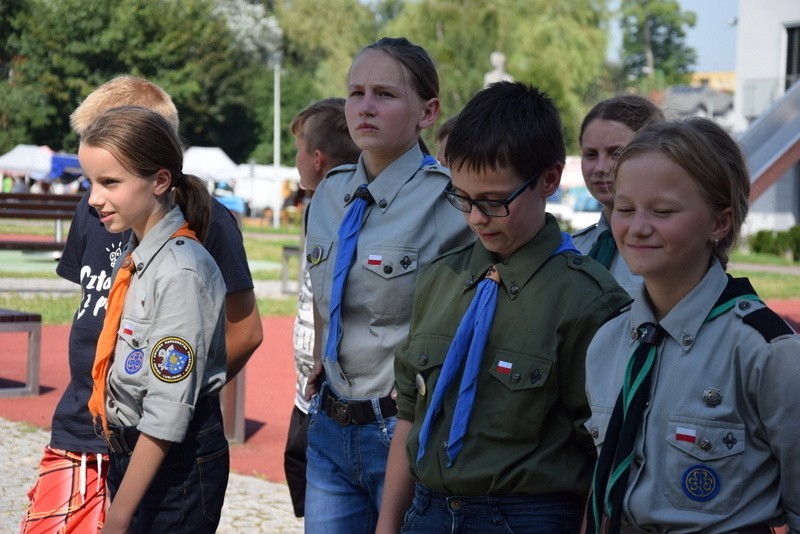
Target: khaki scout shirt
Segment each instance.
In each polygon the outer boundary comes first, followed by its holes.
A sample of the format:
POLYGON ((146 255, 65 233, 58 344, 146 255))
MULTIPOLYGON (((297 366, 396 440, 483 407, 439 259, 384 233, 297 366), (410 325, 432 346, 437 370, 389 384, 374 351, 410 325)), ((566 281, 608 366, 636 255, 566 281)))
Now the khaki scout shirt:
MULTIPOLYGON (((390 394, 394 383, 392 351, 407 335, 414 285, 418 270, 443 252, 475 240, 461 212, 452 207, 442 193, 449 180, 448 171, 437 164, 422 166, 423 154, 415 144, 369 183, 369 190, 374 200, 366 210, 364 223, 359 234, 355 259, 347 277, 342 308, 342 338, 339 348, 339 361, 335 366, 323 357, 327 379, 339 396, 352 399, 381 397, 390 394)), ((349 206, 349 201, 359 186, 368 182, 362 159, 357 166, 341 166, 321 182, 314 195, 308 223, 306 248, 315 303, 322 317, 323 348, 328 337, 330 295, 334 265, 338 248, 338 228, 349 206)))
MULTIPOLYGON (((658 351, 652 374, 651 400, 635 442, 627 492, 624 499, 623 531, 672 532, 728 532, 783 516, 794 533, 800 530, 800 375, 800 335, 781 335, 770 342, 760 332, 742 321, 749 314, 765 307, 758 301, 739 299, 733 308, 709 322, 704 321, 729 281, 718 262, 714 263, 700 283, 659 323, 668 333, 658 351)), ((630 310, 604 325, 590 345, 587 360, 587 391, 592 408, 592 419, 586 423, 598 446, 603 444, 610 415, 620 391, 626 367, 635 345, 630 332, 644 322, 656 322, 643 291, 636 296, 630 310)))
POLYGON ((582 425, 590 414, 584 388, 585 350, 601 322, 630 300, 605 269, 592 259, 572 253, 552 254, 562 242, 557 220, 547 214, 546 227, 502 264, 479 242, 441 257, 420 275, 414 298, 414 310, 408 339, 396 350, 396 364, 398 417, 413 423, 406 446, 413 478, 437 492, 459 495, 545 494, 555 492, 571 492, 584 496, 588 493, 594 457, 593 442, 582 425), (478 283, 491 265, 495 264, 502 282, 477 384, 475 401, 461 452, 450 468, 442 445, 448 438, 461 375, 444 398, 443 408, 433 426, 421 464, 416 464, 419 432, 442 369, 444 359, 462 317, 476 293, 478 283))
MULTIPOLYGON (((621 254, 617 251, 608 269, 619 285, 631 295, 637 292, 637 288, 641 285, 643 281, 641 277, 632 273, 621 254)), ((599 237, 602 232, 610 228, 609 224, 602 213, 600 219, 596 224, 576 232, 573 235, 573 242, 575 246, 582 254, 587 255, 599 237)))
POLYGON ((226 374, 226 355, 224 329, 225 284, 215 262, 199 242, 185 237, 169 238, 185 222, 181 211, 176 206, 138 242, 133 235, 122 256, 131 251, 136 270, 126 297, 115 352, 108 379, 106 410, 109 423, 118 426, 136 426, 140 431, 156 438, 176 442, 183 441, 193 414, 195 404, 200 397, 217 393, 224 383, 226 374))

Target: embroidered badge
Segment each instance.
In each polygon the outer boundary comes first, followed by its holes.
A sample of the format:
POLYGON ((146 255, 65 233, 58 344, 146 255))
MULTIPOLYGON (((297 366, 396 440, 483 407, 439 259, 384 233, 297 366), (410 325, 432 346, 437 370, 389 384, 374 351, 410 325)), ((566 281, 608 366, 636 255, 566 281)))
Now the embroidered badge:
POLYGON ((425 381, 422 375, 418 373, 415 378, 416 386, 419 394, 424 397, 427 391, 425 381))
POLYGON ((404 268, 402 269, 407 270, 412 264, 412 260, 411 260, 408 255, 404 256, 400 262, 400 265, 404 268))
POLYGON ((165 382, 172 383, 180 381, 187 377, 191 372, 195 362, 195 358, 193 350, 187 341, 177 337, 167 337, 159 341, 155 344, 150 357, 150 363, 152 372, 161 380, 165 382))
POLYGON ((496 372, 504 374, 510 374, 512 369, 513 365, 511 362, 507 362, 502 360, 500 360, 496 367, 496 372))
POLYGON ((723 439, 723 445, 724 443, 729 450, 730 450, 736 445, 737 441, 737 440, 731 432, 729 432, 723 439))
POLYGON ((536 384, 542 378, 540 370, 537 368, 529 374, 529 378, 531 382, 531 384, 536 384))
POLYGON ((683 473, 681 484, 684 492, 692 501, 704 502, 708 501, 716 497, 720 490, 721 484, 720 478, 716 471, 709 466, 698 464, 690 467, 683 473))
POLYGON ((133 326, 129 324, 125 324, 122 331, 123 335, 133 335, 134 331, 133 326))
POLYGON ((677 427, 675 437, 676 441, 682 441, 690 443, 695 443, 696 439, 696 430, 691 428, 677 427))
POLYGON ((369 256, 368 254, 367 264, 370 265, 381 265, 382 263, 382 255, 370 254, 369 256))
POLYGON ((142 368, 144 356, 143 352, 140 350, 133 350, 126 358, 124 364, 124 369, 127 374, 132 375, 138 372, 142 368))
POLYGON ((322 259, 323 254, 323 250, 321 246, 316 245, 312 250, 307 259, 311 264, 316 265, 320 263, 322 259))

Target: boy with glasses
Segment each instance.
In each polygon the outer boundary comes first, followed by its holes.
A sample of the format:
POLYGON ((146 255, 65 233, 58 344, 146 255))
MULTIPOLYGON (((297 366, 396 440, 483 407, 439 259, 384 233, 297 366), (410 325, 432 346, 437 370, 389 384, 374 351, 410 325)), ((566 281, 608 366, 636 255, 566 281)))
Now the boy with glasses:
POLYGON ((399 531, 406 509, 404 532, 579 532, 595 456, 593 441, 582 425, 591 414, 584 391, 586 348, 600 324, 630 299, 601 265, 577 252, 552 216, 545 213, 545 201, 558 187, 566 155, 559 114, 549 97, 532 87, 503 81, 477 93, 460 114, 448 139, 447 158, 453 179, 444 193, 478 237, 478 242, 443 255, 420 274, 416 286, 409 338, 395 352, 398 422, 390 451, 378 532, 399 531))

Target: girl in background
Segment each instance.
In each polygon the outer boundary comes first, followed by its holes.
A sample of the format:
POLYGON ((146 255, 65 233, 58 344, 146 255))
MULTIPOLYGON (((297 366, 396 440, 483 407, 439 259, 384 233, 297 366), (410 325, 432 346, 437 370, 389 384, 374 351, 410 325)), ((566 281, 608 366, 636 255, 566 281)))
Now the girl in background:
POLYGON ((588 192, 602 205, 602 212, 598 222, 573 234, 574 245, 583 253, 592 257, 604 265, 612 274, 620 285, 630 293, 641 281, 640 277, 633 275, 623 259, 617 252, 609 224, 613 203, 613 187, 611 172, 614 161, 619 153, 639 129, 650 123, 665 119, 661 110, 645 98, 637 95, 620 95, 598 103, 586 116, 581 126, 579 141, 581 148, 581 169, 588 192))
POLYGON ((306 248, 315 306, 315 369, 309 381, 308 395, 315 394, 309 413, 305 523, 307 532, 373 532, 376 526, 389 447, 396 423, 397 407, 391 394, 394 386, 393 350, 408 334, 414 280, 419 270, 445 251, 474 239, 460 214, 451 208, 442 194, 450 175, 429 153, 420 139, 420 132, 434 123, 439 111, 438 76, 432 60, 422 48, 403 38, 383 38, 359 52, 349 71, 345 111, 349 132, 362 153, 357 165, 336 167, 315 191, 309 218, 306 248))
POLYGON ((800 429, 800 337, 758 297, 747 279, 726 275, 728 256, 747 214, 750 181, 745 160, 735 141, 715 123, 704 118, 656 124, 643 130, 622 150, 616 161, 611 225, 618 249, 633 272, 644 279, 631 306, 600 328, 587 352, 587 391, 593 415, 586 424, 601 451, 594 477, 593 495, 589 508, 590 532, 608 531, 769 533, 773 527, 786 522, 791 532, 800 531, 800 454, 796 448, 800 429))
POLYGON ((109 488, 112 500, 103 529, 108 532, 214 532, 218 524, 228 478, 229 450, 223 431, 218 393, 225 381, 226 367, 224 316, 225 285, 217 265, 200 242, 206 234, 211 198, 199 178, 182 174, 183 150, 174 128, 161 115, 142 107, 126 106, 104 112, 81 136, 80 164, 92 185, 88 203, 97 210, 101 222, 111 232, 133 231, 116 270, 93 369, 94 389, 88 405, 110 450, 109 488))

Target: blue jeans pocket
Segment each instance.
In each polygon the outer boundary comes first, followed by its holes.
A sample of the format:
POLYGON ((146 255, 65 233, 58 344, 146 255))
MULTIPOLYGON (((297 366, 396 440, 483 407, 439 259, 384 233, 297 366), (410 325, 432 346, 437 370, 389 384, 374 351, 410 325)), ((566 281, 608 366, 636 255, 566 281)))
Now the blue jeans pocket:
POLYGON ((219 522, 223 503, 228 481, 230 461, 228 446, 217 452, 198 458, 196 462, 198 471, 202 510, 204 516, 215 524, 219 522))

